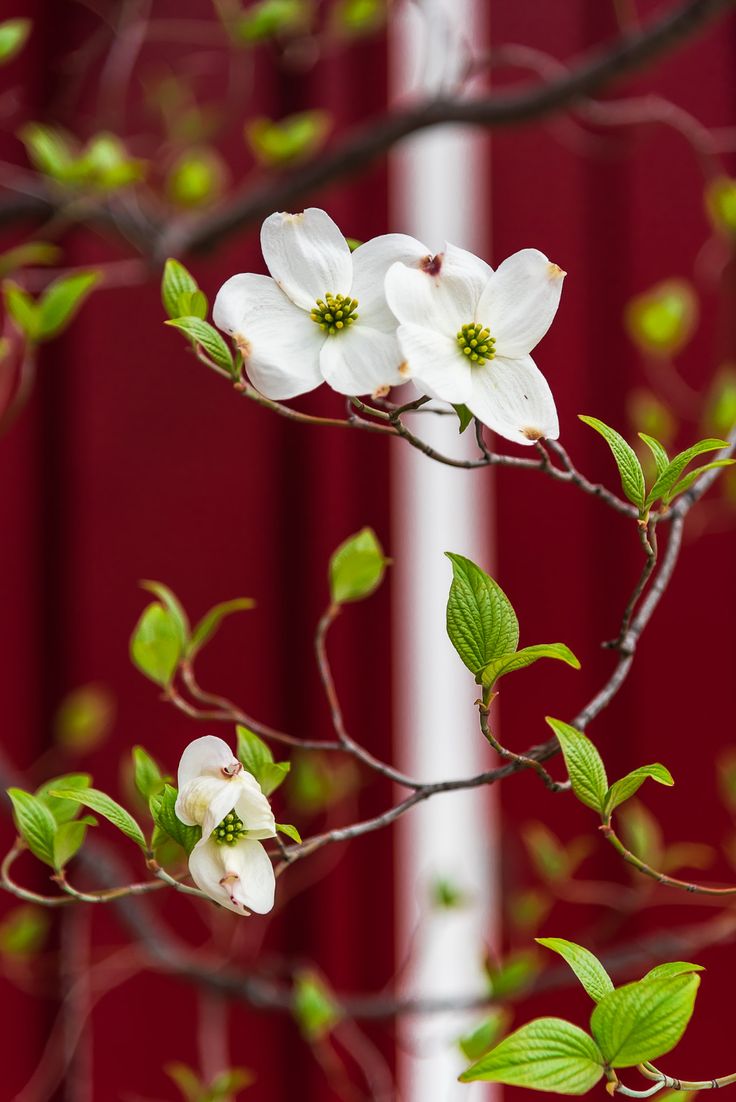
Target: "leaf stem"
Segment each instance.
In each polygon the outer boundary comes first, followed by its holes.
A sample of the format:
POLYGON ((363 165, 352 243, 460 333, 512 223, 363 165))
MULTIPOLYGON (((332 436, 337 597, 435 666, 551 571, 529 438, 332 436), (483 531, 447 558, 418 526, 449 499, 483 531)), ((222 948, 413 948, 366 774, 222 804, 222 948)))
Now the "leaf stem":
POLYGON ((624 860, 645 875, 664 885, 681 889, 693 894, 698 894, 722 897, 736 895, 736 887, 726 887, 720 888, 684 881, 670 876, 650 866, 626 847, 613 828, 610 818, 599 827, 600 831, 624 860))

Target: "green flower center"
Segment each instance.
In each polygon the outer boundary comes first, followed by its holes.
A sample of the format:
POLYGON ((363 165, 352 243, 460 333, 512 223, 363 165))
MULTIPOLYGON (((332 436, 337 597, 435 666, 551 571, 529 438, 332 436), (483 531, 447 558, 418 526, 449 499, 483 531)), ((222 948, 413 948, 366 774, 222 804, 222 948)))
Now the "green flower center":
POLYGON ((214 842, 221 845, 227 845, 232 846, 247 835, 247 831, 242 821, 234 812, 230 812, 215 829, 212 833, 211 837, 214 842))
POLYGON ((456 336, 457 342, 463 354, 469 358, 471 362, 480 366, 495 357, 495 340, 490 334, 490 330, 477 323, 471 323, 462 326, 456 336))
POLYGON ((348 296, 327 294, 324 299, 318 299, 310 314, 312 320, 328 335, 334 335, 351 326, 358 317, 357 313, 358 301, 348 296))

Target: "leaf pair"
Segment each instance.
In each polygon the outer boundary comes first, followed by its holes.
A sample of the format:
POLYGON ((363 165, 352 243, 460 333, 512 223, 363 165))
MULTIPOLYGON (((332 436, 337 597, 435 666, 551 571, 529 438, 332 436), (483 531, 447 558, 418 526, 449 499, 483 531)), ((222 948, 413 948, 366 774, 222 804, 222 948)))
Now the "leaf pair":
MULTIPOLYGON (((237 726, 237 755, 246 770, 254 776, 266 796, 270 796, 285 780, 291 768, 290 762, 275 762, 270 748, 254 732, 243 726, 237 726)), ((296 827, 290 824, 277 824, 276 829, 297 843, 301 843, 301 837, 296 827)))
POLYGON ((38 299, 34 299, 21 287, 10 279, 3 282, 3 293, 6 311, 30 343, 40 343, 50 340, 60 334, 72 320, 84 301, 102 277, 99 271, 83 271, 60 277, 52 282, 38 299))
POLYGON ((690 488, 701 475, 712 469, 732 465, 735 461, 729 458, 715 460, 683 474, 693 460, 702 454, 729 447, 729 441, 710 438, 701 441, 670 459, 664 446, 658 441, 644 433, 639 433, 640 437, 653 453, 657 476, 651 488, 647 491, 643 469, 636 453, 618 432, 594 417, 580 415, 580 420, 597 431, 607 442, 617 465, 624 494, 637 508, 642 518, 646 520, 653 505, 659 500, 666 508, 678 496, 690 488))
POLYGON ((212 638, 225 618, 235 612, 251 609, 255 604, 250 598, 237 598, 217 604, 191 629, 188 617, 178 598, 167 586, 155 581, 145 581, 141 585, 160 599, 148 605, 141 615, 131 637, 130 646, 131 659, 139 670, 157 684, 165 687, 170 684, 181 661, 194 659, 199 652, 212 638))
POLYGON ((646 779, 650 778, 663 785, 672 786, 674 782, 669 770, 659 762, 637 768, 609 786, 604 764, 597 749, 588 737, 570 725, 551 717, 546 717, 547 722, 558 738, 570 779, 573 792, 582 803, 599 813, 603 822, 608 822, 614 809, 633 796, 646 779))
POLYGON ((447 606, 447 633, 460 658, 475 676, 476 682, 491 690, 499 678, 508 673, 528 666, 544 657, 558 659, 579 670, 581 664, 568 647, 560 643, 536 645, 518 650, 519 626, 513 606, 497 583, 470 560, 458 554, 446 552, 452 564, 453 576, 447 606))
POLYGON ((602 964, 589 950, 565 939, 544 937, 537 942, 559 953, 564 958, 596 1005, 590 1019, 590 1034, 569 1022, 558 1018, 539 1018, 515 1031, 463 1073, 462 1081, 485 1080, 572 1095, 584 1094, 600 1080, 608 1068, 625 1068, 656 1059, 670 1051, 680 1040, 691 1017, 698 988, 701 966, 684 962, 672 962, 655 967, 641 980, 616 989, 602 964))
POLYGON ((179 261, 169 257, 165 264, 161 287, 162 302, 169 319, 165 324, 181 330, 194 346, 199 346, 214 364, 235 379, 239 377, 240 370, 227 344, 221 335, 206 319, 208 311, 208 302, 193 276, 179 261))

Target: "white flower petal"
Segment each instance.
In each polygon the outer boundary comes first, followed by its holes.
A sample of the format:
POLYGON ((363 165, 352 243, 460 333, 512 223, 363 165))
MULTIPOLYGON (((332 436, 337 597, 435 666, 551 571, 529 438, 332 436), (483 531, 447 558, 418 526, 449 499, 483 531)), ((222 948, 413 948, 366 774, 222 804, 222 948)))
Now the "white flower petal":
POLYGON ((457 404, 465 404, 471 391, 471 369, 454 336, 448 336, 427 328, 409 324, 400 326, 398 330, 399 343, 408 368, 408 376, 422 393, 430 391, 433 397, 457 404))
POLYGON ((516 359, 496 358, 472 370, 472 392, 465 403, 476 417, 498 434, 517 443, 530 445, 543 438, 556 439, 559 434, 559 424, 554 399, 547 382, 529 355, 516 359))
POLYGON ((179 789, 183 788, 188 782, 202 775, 207 775, 223 778, 222 769, 237 763, 237 759, 231 748, 223 739, 210 735, 197 738, 189 743, 183 752, 179 764, 177 782, 179 789))
POLYGON ((237 801, 234 807, 235 812, 241 819, 251 838, 266 838, 276 836, 276 830, 274 816, 267 798, 263 793, 256 779, 250 774, 245 772, 236 778, 240 783, 237 801))
POLYGON ((528 354, 547 332, 558 307, 565 273, 537 249, 523 249, 505 260, 498 268, 483 294, 478 307, 478 321, 489 328, 496 341, 496 353, 501 356, 511 358, 528 354))
POLYGON ((261 243, 264 259, 273 278, 294 303, 308 311, 325 294, 349 293, 352 281, 352 262, 349 248, 343 234, 326 212, 318 208, 308 208, 302 214, 276 213, 264 220, 261 231, 261 243))
POLYGON ((402 368, 403 358, 395 335, 369 328, 358 321, 350 330, 327 338, 322 348, 320 359, 321 370, 327 383, 339 393, 349 395, 372 393, 385 386, 397 385, 406 381, 402 368))
POLYGON ((247 373, 254 387, 267 397, 276 400, 287 399, 314 390, 322 381, 319 365, 319 351, 325 338, 324 334, 308 313, 293 304, 270 277, 249 273, 232 276, 218 292, 213 309, 213 319, 218 328, 231 335, 242 352, 247 373))
POLYGON ((400 263, 392 266, 386 276, 385 290, 388 304, 400 323, 423 326, 452 337, 462 325, 476 321, 477 305, 493 273, 489 265, 471 253, 448 244, 444 253, 433 257, 427 256, 417 265, 409 267, 400 263))
POLYGON ((231 846, 219 845, 210 839, 203 838, 194 848, 189 858, 189 870, 198 887, 221 905, 241 915, 254 911, 258 913, 266 913, 273 908, 275 889, 275 878, 271 862, 264 848, 258 841, 242 840, 231 846))
POLYGON ((386 274, 393 263, 400 262, 410 265, 417 265, 427 256, 427 250, 419 241, 405 234, 386 234, 372 239, 359 246, 352 255, 353 267, 353 281, 350 295, 358 300, 358 317, 371 328, 377 328, 390 332, 395 331, 398 322, 386 303, 384 286, 386 274))
POLYGON ((180 820, 187 825, 201 825, 204 837, 208 837, 230 811, 234 809, 242 792, 242 787, 237 776, 228 779, 202 775, 186 783, 179 791, 175 807, 175 812, 180 820))

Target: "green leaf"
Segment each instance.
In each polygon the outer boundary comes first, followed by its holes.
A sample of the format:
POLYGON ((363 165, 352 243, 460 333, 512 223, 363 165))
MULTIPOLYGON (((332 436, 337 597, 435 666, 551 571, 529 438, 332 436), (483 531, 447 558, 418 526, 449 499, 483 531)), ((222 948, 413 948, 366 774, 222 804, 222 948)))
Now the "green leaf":
POLYGON ((212 639, 224 619, 235 612, 252 609, 256 603, 251 599, 245 598, 236 598, 218 604, 208 611, 193 630, 187 650, 187 657, 192 658, 212 639))
POLYGON ((43 783, 36 791, 35 796, 45 804, 58 824, 64 823, 76 818, 80 811, 80 804, 75 801, 58 799, 50 794, 52 790, 59 788, 81 790, 89 788, 92 781, 91 775, 84 773, 71 773, 55 777, 43 783))
POLYGON ((675 279, 670 279, 658 284, 645 293, 635 297, 626 305, 625 322, 631 339, 647 353, 672 355, 684 345, 693 332, 698 316, 698 302, 694 289, 687 281, 675 279))
POLYGON ((162 583, 151 580, 145 580, 140 583, 142 588, 157 597, 170 614, 176 626, 181 647, 183 652, 188 642, 190 634, 190 626, 188 617, 181 603, 171 589, 162 583))
POLYGON ((157 827, 184 849, 188 856, 201 837, 201 828, 197 826, 189 826, 182 823, 175 813, 175 806, 178 792, 171 785, 165 784, 162 792, 154 795, 150 801, 150 810, 157 827))
POLYGON ((595 746, 584 734, 568 724, 551 717, 545 717, 546 721, 558 737, 574 793, 583 804, 603 814, 608 790, 608 783, 604 764, 595 746))
MULTIPOLYGON (((173 258, 168 258, 165 263, 161 286, 161 296, 164 309, 170 319, 177 319, 190 314, 190 310, 181 310, 181 301, 184 300, 185 304, 191 306, 192 296, 200 292, 196 281, 185 267, 177 260, 173 258)), ((191 311, 191 316, 199 315, 199 310, 191 311)))
POLYGON ((599 1002, 591 1017, 591 1030, 608 1064, 617 1068, 634 1066, 645 1061, 652 1061, 669 1052, 680 1040, 691 1017, 699 983, 699 976, 690 974, 637 982, 618 988, 599 1002))
POLYGON ((582 946, 562 938, 536 938, 537 943, 558 953, 563 957, 579 980, 590 997, 597 1003, 615 988, 606 970, 594 954, 582 946))
POLYGON ((54 718, 54 735, 58 744, 65 752, 75 754, 88 752, 100 746, 111 731, 115 717, 116 703, 108 688, 101 684, 92 683, 75 688, 62 699, 54 718))
POLYGON ((132 751, 134 766, 134 781, 136 788, 144 800, 149 800, 151 796, 158 794, 162 789, 165 783, 165 778, 156 762, 142 746, 135 746, 132 751))
POLYGON ((667 504, 671 496, 671 493, 689 463, 703 453, 729 447, 728 441, 713 438, 709 438, 701 441, 675 456, 664 471, 658 477, 648 494, 645 504, 647 508, 660 498, 667 504))
POLYGON ((64 789, 54 790, 51 794, 60 798, 76 801, 96 812, 105 818, 130 839, 146 850, 146 843, 142 830, 136 821, 124 808, 105 793, 93 788, 79 790, 71 789, 64 789))
POLYGON ((387 13, 387 0, 338 0, 332 11, 332 23, 336 30, 344 37, 351 38, 375 32, 382 26, 385 21, 387 13))
POLYGON ((619 433, 594 417, 579 414, 579 419, 599 433, 607 442, 617 465, 620 475, 622 488, 626 497, 641 510, 643 510, 646 492, 643 470, 636 454, 631 447, 619 433))
POLYGON ((530 1022, 514 1032, 462 1074, 459 1079, 465 1083, 478 1080, 499 1082, 531 1089, 570 1095, 582 1095, 599 1081, 603 1074, 603 1058, 593 1039, 577 1026, 559 1018, 539 1018, 530 1022))
POLYGON ((546 825, 540 822, 530 822, 523 827, 522 836, 527 850, 537 870, 544 879, 554 881, 564 879, 570 875, 569 861, 566 849, 559 840, 546 825))
POLYGON ((264 795, 269 796, 284 782, 290 770, 290 762, 275 762, 263 767, 260 774, 257 778, 264 795))
POLYGON ((648 777, 663 785, 671 786, 675 783, 668 769, 659 763, 654 763, 636 769, 614 783, 609 789, 606 795, 603 814, 607 819, 613 810, 632 796, 648 777))
POLYGON ((486 970, 489 982, 489 989, 494 999, 501 1000, 519 993, 527 987, 540 970, 537 955, 527 950, 518 950, 511 953, 498 963, 491 959, 486 960, 486 970))
POLYGON ((41 241, 28 241, 14 247, 0 254, 0 277, 4 277, 23 267, 48 265, 58 263, 64 251, 56 245, 41 241))
POLYGON ((202 1093, 204 1088, 200 1079, 191 1068, 180 1062, 171 1062, 164 1066, 164 1071, 179 1089, 187 1102, 201 1102, 202 1093))
POLYGON ((197 345, 201 348, 213 363, 227 372, 234 378, 238 376, 238 371, 229 348, 220 334, 212 325, 196 316, 172 318, 164 324, 177 328, 183 332, 197 345))
POLYGON ((580 669, 580 662, 566 645, 559 643, 553 644, 542 644, 523 648, 514 654, 501 657, 496 659, 483 668, 479 673, 480 678, 484 687, 489 688, 501 677, 510 672, 530 666, 541 658, 559 659, 575 669, 580 669))
POLYGON ((44 907, 24 904, 14 908, 6 914, 0 923, 0 953, 12 956, 32 956, 42 948, 50 929, 51 916, 44 907))
POLYGON ((295 976, 293 1012, 302 1032, 310 1043, 321 1040, 327 1036, 342 1017, 342 1012, 326 984, 316 973, 308 969, 300 972, 295 976))
POLYGON ((499 1039, 508 1026, 511 1015, 502 1008, 493 1012, 471 1031, 458 1040, 459 1046, 462 1052, 468 1060, 476 1061, 488 1051, 499 1039))
POLYGON ((40 327, 40 310, 35 301, 19 286, 11 280, 5 280, 2 285, 3 295, 5 308, 9 316, 23 334, 31 341, 37 340, 40 327))
POLYGON ((0 63, 5 63, 9 61, 21 50, 29 35, 32 27, 31 20, 24 18, 16 18, 0 22, 0 63))
POLYGON ((30 122, 19 131, 19 136, 25 147, 30 161, 37 170, 62 182, 72 182, 75 175, 75 158, 67 135, 60 129, 30 122))
POLYGON ((244 43, 253 43, 266 40, 288 32, 294 32, 305 27, 306 7, 303 0, 260 0, 241 12, 234 30, 237 38, 244 43))
POLYGON ((220 1073, 214 1077, 202 1102, 229 1102, 233 1094, 238 1094, 253 1083, 255 1078, 252 1072, 245 1068, 230 1068, 220 1073))
POLYGON ((380 544, 372 528, 365 527, 344 541, 335 551, 331 557, 329 565, 329 583, 332 602, 338 604, 361 600, 371 595, 379 586, 383 579, 387 562, 380 544))
POLYGON ((165 185, 166 194, 170 201, 182 207, 192 209, 214 202, 221 193, 227 172, 220 156, 215 149, 205 146, 187 149, 175 160, 166 176, 165 185))
POLYGON ((281 165, 302 161, 314 155, 324 143, 332 125, 331 115, 323 110, 310 110, 291 115, 277 122, 267 117, 257 117, 247 122, 245 130, 246 141, 258 161, 267 166, 281 165))
POLYGON ((161 686, 166 686, 171 682, 182 654, 181 627, 172 614, 159 603, 155 602, 145 608, 131 636, 130 651, 132 661, 143 674, 161 686))
POLYGON ((51 339, 63 331, 76 314, 84 301, 101 279, 101 273, 97 271, 87 271, 61 277, 49 285, 38 302, 39 320, 37 339, 44 341, 51 339))
POLYGON ((670 461, 667 451, 659 441, 643 432, 638 433, 641 440, 646 443, 653 455, 657 473, 659 477, 667 467, 670 461))
POLYGON ((512 605, 498 584, 470 560, 458 554, 445 552, 452 564, 453 576, 447 606, 447 633, 464 664, 476 675, 495 659, 511 655, 517 650, 519 634, 518 622, 512 605))
POLYGON ((19 788, 9 788, 8 793, 12 803, 15 823, 19 833, 31 851, 37 858, 54 868, 54 838, 57 828, 57 823, 48 807, 41 800, 19 788))
POLYGON ((54 840, 53 849, 54 865, 57 870, 63 869, 76 854, 83 844, 88 826, 95 822, 89 818, 65 822, 58 827, 54 840))
POLYGON ((298 844, 301 844, 302 840, 301 836, 297 828, 290 824, 280 824, 276 823, 276 830, 286 835, 298 844))
POLYGON ((687 974, 704 971, 704 967, 699 965, 688 962, 677 961, 673 962, 664 963, 654 967, 643 977, 641 982, 666 978, 687 974))
POLYGON ((459 422, 459 433, 463 434, 473 420, 473 414, 465 405, 459 404, 453 404, 453 408, 458 416, 459 422))
POLYGON ((711 470, 717 469, 734 465, 736 460, 728 458, 716 460, 701 466, 689 472, 686 476, 676 483, 667 496, 667 503, 671 502, 674 498, 687 491, 700 476, 711 470))

